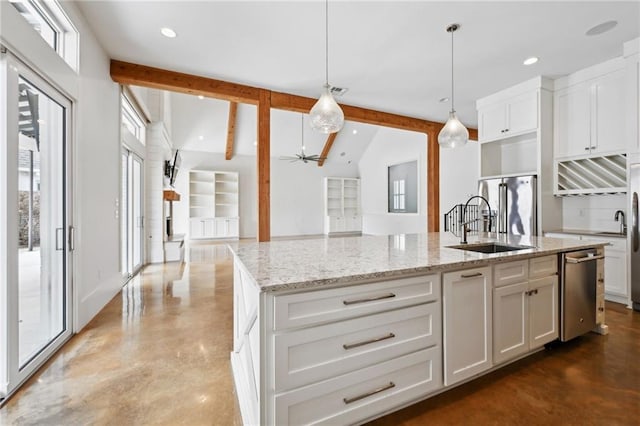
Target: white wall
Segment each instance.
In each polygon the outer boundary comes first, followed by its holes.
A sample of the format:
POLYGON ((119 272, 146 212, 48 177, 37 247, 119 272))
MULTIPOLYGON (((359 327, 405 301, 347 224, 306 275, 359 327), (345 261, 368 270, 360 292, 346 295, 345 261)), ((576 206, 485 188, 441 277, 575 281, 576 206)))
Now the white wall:
POLYGON ((72 146, 73 166, 73 224, 77 230, 74 257, 74 330, 79 330, 119 291, 122 281, 119 269, 119 224, 116 205, 119 197, 119 166, 120 162, 119 123, 119 88, 111 79, 109 73, 109 59, 74 4, 64 2, 63 6, 80 33, 79 74, 72 70, 35 32, 8 2, 0 2, 1 11, 2 43, 73 100, 72 146))
MULTIPOLYGON (((330 176, 357 177, 357 169, 356 165, 334 164, 328 162, 321 168, 314 163, 291 163, 271 157, 271 236, 281 236, 322 234, 323 230, 323 177, 330 176)), ((240 190, 240 238, 256 238, 257 211, 256 202, 257 195, 256 156, 236 155, 230 160, 225 160, 223 153, 216 153, 181 150, 182 164, 174 189, 181 194, 181 201, 174 204, 174 232, 188 234, 189 169, 228 171, 239 172, 240 190)))
POLYGON ((612 195, 574 196, 563 198, 563 209, 562 209, 564 228, 585 230, 618 232, 620 229, 620 222, 614 222, 614 216, 616 211, 621 209, 624 213, 628 224, 631 217, 627 214, 627 201, 626 194, 614 194, 612 195))
POLYGON ((480 147, 478 142, 474 141, 470 141, 465 146, 456 148, 440 148, 440 224, 441 230, 444 230, 443 216, 455 205, 465 203, 468 198, 478 193, 479 165, 479 157, 480 147))
POLYGON ((375 135, 359 161, 358 166, 361 179, 361 199, 363 218, 363 234, 423 233, 427 231, 427 199, 426 195, 427 183, 427 167, 426 163, 427 147, 427 139, 425 134, 381 127, 375 135), (389 165, 418 160, 418 214, 393 214, 387 212, 387 169, 389 165))

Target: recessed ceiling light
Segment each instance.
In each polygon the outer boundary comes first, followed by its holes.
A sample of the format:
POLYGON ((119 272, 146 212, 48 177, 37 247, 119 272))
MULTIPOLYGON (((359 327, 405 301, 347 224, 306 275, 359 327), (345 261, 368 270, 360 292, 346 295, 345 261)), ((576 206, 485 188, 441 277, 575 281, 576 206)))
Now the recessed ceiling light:
POLYGON ((359 132, 358 131, 357 129, 353 129, 352 133, 355 135, 359 132))
POLYGON ((449 101, 449 97, 444 97, 440 99, 439 98, 439 102, 444 103, 444 102, 448 102, 449 101))
POLYGON ((523 62, 524 65, 532 65, 538 62, 539 58, 537 57, 530 57, 526 59, 523 62))
POLYGON ((618 23, 614 20, 610 20, 612 21, 607 21, 597 25, 587 30, 585 34, 588 36, 592 36, 601 34, 606 32, 614 28, 618 23))
POLYGON ((173 29, 166 27, 162 27, 161 30, 162 35, 163 35, 169 38, 174 38, 178 35, 176 33, 173 29))
POLYGON ((198 99, 203 100, 204 98, 204 96, 203 95, 199 95, 198 98, 198 99))
POLYGON ((202 141, 204 138, 202 135, 197 138, 202 141))

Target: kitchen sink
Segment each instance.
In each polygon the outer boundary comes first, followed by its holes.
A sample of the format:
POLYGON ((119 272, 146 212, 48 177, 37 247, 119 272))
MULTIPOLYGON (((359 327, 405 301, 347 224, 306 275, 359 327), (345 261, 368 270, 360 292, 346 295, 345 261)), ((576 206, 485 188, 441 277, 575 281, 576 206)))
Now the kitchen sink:
POLYGON ((514 246, 496 243, 484 243, 480 244, 464 244, 452 246, 447 247, 466 251, 470 251, 482 253, 497 253, 513 251, 535 248, 530 246, 514 246))

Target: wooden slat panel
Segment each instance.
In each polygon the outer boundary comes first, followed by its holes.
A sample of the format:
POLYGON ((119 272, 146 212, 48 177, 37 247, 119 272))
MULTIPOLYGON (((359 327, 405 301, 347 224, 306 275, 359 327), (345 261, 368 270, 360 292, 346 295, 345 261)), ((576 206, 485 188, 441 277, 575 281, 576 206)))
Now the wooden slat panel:
POLYGON ((327 141, 326 141, 321 154, 321 158, 318 162, 318 167, 322 167, 326 159, 339 132, 334 132, 336 133, 332 133, 328 136, 327 141))
POLYGON ((261 89, 240 84, 182 73, 114 60, 111 60, 110 72, 113 81, 123 84, 129 84, 196 95, 201 95, 236 102, 254 104, 258 103, 259 94, 261 89))
POLYGON ((225 159, 229 160, 233 157, 233 153, 235 134, 236 121, 237 109, 238 105, 237 102, 230 102, 229 107, 229 111, 227 131, 227 137, 225 153, 225 159))
POLYGON ((258 127, 257 132, 258 137, 257 154, 258 202, 257 239, 259 242, 266 241, 270 241, 270 109, 271 111, 270 98, 271 92, 267 90, 261 90, 259 98, 257 123, 258 127))

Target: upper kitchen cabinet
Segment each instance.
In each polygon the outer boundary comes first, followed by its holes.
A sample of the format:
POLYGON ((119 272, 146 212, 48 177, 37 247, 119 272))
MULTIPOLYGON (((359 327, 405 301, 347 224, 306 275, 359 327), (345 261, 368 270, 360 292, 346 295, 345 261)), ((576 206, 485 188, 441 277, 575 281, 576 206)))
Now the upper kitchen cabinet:
POLYGON ((562 227, 561 201, 553 197, 553 81, 541 76, 534 78, 475 101, 478 113, 480 152, 480 175, 482 179, 528 175, 538 176, 536 189, 537 207, 538 231, 562 227))
POLYGON ((495 99, 496 103, 480 107, 480 100, 478 106, 478 114, 479 138, 481 142, 490 141, 518 135, 536 130, 538 126, 538 97, 536 91, 530 91, 507 99, 495 99))
POLYGON ((624 62, 622 58, 616 58, 559 79, 555 81, 554 106, 554 151, 556 159, 585 156, 601 156, 607 154, 619 154, 627 151, 626 127, 620 123, 625 121, 625 77, 624 62))
POLYGON ((627 137, 628 142, 627 146, 631 163, 640 162, 640 136, 639 132, 640 96, 640 38, 624 43, 625 81, 626 90, 625 93, 625 108, 627 137))

